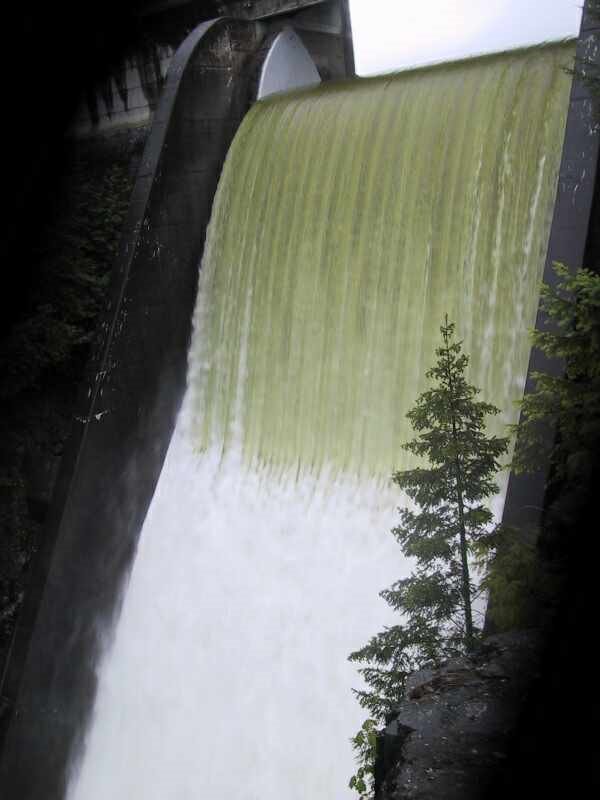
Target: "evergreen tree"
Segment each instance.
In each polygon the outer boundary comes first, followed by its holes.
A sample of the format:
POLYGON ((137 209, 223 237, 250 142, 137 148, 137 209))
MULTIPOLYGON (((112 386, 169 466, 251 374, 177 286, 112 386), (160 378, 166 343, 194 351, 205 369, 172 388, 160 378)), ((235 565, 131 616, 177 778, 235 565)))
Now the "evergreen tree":
MULTIPOLYGON (((442 344, 436 351, 437 362, 426 374, 434 385, 422 394, 407 415, 416 434, 416 438, 402 446, 425 464, 410 470, 396 472, 392 479, 414 503, 414 508, 400 508, 400 523, 392 532, 406 556, 416 559, 416 566, 411 576, 397 582, 380 594, 403 618, 401 622, 374 636, 366 646, 350 655, 349 660, 367 665, 359 669, 370 689, 356 692, 360 703, 381 724, 402 697, 407 674, 427 662, 438 662, 448 657, 471 651, 475 646, 478 629, 473 618, 472 603, 476 590, 470 575, 469 556, 476 548, 480 551, 493 529, 491 512, 483 502, 498 490, 494 477, 500 468, 499 459, 508 450, 508 439, 486 434, 486 419, 500 411, 494 406, 476 399, 479 390, 467 382, 465 375, 468 363, 460 342, 454 340, 454 326, 447 318, 441 328, 442 344)), ((353 740, 359 760, 363 756, 358 739, 360 732, 353 740)))
POLYGON ((522 400, 520 422, 512 430, 518 435, 512 467, 516 471, 536 471, 551 461, 555 480, 567 477, 573 480, 586 471, 597 452, 600 442, 600 275, 582 268, 573 274, 563 265, 555 262, 556 286, 543 284, 541 290, 541 304, 548 322, 545 329, 532 331, 533 343, 549 360, 563 365, 563 370, 533 373, 534 389, 522 400))

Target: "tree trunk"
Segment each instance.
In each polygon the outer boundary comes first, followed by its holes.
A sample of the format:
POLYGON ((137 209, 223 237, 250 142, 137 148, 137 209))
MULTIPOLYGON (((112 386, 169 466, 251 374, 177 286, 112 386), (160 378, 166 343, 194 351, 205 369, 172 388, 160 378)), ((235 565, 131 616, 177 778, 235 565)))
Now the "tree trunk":
MULTIPOLYGON (((449 390, 450 388, 451 405, 452 439, 455 450, 454 466, 457 503, 459 522, 459 530, 461 561, 461 572, 462 592, 464 605, 465 635, 464 639, 466 650, 470 653, 474 648, 473 626, 470 587, 470 578, 467 554, 467 542, 464 518, 464 506, 462 484, 462 472, 458 452, 458 444, 459 440, 456 422, 456 415, 454 405, 454 385, 448 345, 448 335, 443 333, 446 349, 446 353, 449 390)), ((446 326, 449 324, 446 316, 446 326)))

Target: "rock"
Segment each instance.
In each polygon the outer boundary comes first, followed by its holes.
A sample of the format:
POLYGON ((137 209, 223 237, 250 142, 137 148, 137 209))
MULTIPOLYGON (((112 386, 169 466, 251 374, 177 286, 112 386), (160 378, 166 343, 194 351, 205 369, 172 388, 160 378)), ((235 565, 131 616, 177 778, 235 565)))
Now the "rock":
POLYGON ((505 669, 498 663, 492 662, 484 665, 477 669, 477 675, 488 678, 494 678, 505 679, 508 677, 505 669))
POLYGON ((471 659, 467 657, 456 657, 449 660, 442 665, 446 671, 451 672, 458 672, 466 670, 472 669, 473 663, 471 659))
POLYGON ((515 728, 519 712, 528 684, 535 674, 540 641, 534 631, 496 635, 485 641, 483 648, 471 657, 451 659, 438 669, 423 669, 408 677, 406 697, 399 705, 397 714, 384 733, 385 769, 381 769, 376 797, 380 800, 480 800, 504 762, 511 732, 515 728))
POLYGON ((436 673, 433 669, 421 669, 408 677, 406 681, 406 696, 410 698, 417 697, 426 692, 428 687, 433 679, 436 673))

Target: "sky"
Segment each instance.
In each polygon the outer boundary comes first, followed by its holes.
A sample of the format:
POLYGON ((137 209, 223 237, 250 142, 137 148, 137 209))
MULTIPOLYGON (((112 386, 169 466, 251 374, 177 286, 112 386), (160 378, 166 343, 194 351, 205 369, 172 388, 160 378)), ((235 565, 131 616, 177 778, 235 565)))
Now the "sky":
POLYGON ((350 5, 357 74, 362 75, 375 74, 425 63, 448 60, 560 38, 577 35, 580 22, 582 0, 416 0, 350 0, 350 5))

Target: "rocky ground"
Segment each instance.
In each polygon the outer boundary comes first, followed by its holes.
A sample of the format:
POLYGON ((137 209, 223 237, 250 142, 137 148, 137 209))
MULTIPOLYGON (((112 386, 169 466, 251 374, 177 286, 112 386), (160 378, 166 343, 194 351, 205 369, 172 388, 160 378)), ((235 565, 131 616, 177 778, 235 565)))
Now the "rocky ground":
POLYGON ((510 744, 528 691, 538 672, 541 644, 540 635, 533 631, 503 633, 487 638, 482 649, 473 657, 452 659, 437 669, 422 669, 408 679, 406 699, 399 705, 397 715, 387 727, 383 738, 382 754, 377 791, 378 800, 475 800, 489 796, 490 789, 508 762, 510 744))

